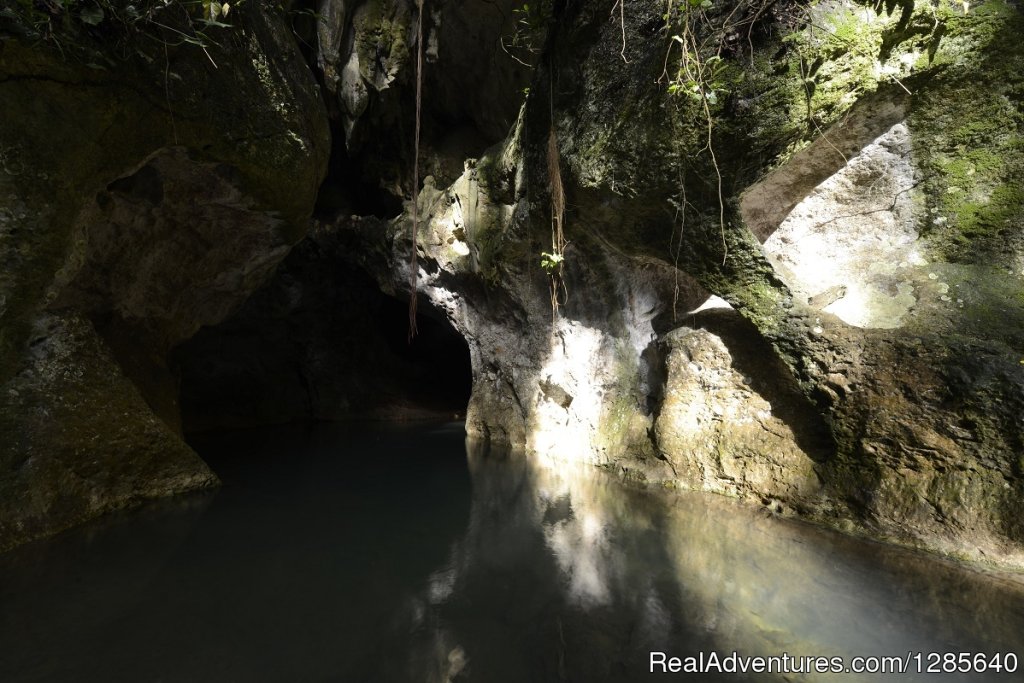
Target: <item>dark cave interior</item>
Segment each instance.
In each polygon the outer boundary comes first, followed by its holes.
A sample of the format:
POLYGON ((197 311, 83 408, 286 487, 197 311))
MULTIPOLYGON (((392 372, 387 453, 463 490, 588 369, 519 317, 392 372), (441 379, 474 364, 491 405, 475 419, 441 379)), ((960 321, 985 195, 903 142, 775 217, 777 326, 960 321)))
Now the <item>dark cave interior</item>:
POLYGON ((377 419, 388 420, 449 419, 464 414, 473 384, 468 345, 443 314, 421 298, 419 303, 418 336, 408 341, 408 303, 382 293, 365 273, 338 264, 316 249, 299 247, 284 262, 275 277, 224 323, 203 329, 173 352, 172 367, 179 381, 183 427, 186 432, 319 420, 377 419))

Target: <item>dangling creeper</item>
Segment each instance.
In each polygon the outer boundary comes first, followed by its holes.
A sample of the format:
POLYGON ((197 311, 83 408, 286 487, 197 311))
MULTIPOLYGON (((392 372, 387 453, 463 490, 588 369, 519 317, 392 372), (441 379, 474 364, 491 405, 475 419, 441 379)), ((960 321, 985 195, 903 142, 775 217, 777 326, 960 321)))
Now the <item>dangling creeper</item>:
POLYGON ((416 72, 416 108, 414 146, 414 158, 412 204, 412 243, 410 263, 410 280, 411 292, 409 306, 409 327, 408 340, 410 344, 417 333, 416 315, 417 311, 417 287, 418 273, 417 250, 418 214, 418 167, 420 139, 422 84, 423 30, 423 0, 417 0, 417 49, 416 72))

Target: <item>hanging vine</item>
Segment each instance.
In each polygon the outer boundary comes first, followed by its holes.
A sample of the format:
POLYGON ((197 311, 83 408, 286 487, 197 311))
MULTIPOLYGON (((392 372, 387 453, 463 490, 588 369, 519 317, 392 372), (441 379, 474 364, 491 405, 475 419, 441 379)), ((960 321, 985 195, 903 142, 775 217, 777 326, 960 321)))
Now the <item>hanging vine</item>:
MULTIPOLYGON (((718 220, 723 254, 722 259, 723 266, 728 258, 728 247, 726 239, 725 206, 722 184, 722 176, 713 144, 714 118, 711 108, 719 103, 719 95, 724 92, 724 85, 719 77, 723 61, 721 54, 725 43, 724 36, 727 31, 735 29, 740 22, 733 19, 744 3, 739 3, 723 21, 721 26, 715 27, 706 14, 713 5, 712 0, 683 0, 679 2, 668 0, 665 13, 666 29, 670 34, 672 42, 666 56, 663 78, 668 77, 668 91, 695 103, 699 108, 704 129, 704 143, 698 154, 707 153, 714 173, 718 206, 718 220), (679 47, 679 56, 674 77, 667 74, 673 45, 679 47)), ((685 215, 685 199, 679 209, 685 215)))
POLYGON ((566 304, 568 293, 564 278, 564 253, 567 243, 564 233, 565 197, 560 165, 560 154, 554 125, 552 124, 548 135, 546 162, 550 186, 551 236, 552 251, 542 253, 541 265, 548 274, 550 279, 552 313, 555 317, 560 306, 566 304))
POLYGON ((155 43, 163 48, 192 45, 202 50, 212 65, 217 66, 208 48, 220 45, 214 38, 217 29, 231 29, 228 19, 246 0, 223 2, 207 0, 6 0, 0 3, 0 35, 17 36, 51 45, 60 51, 64 59, 84 63, 98 70, 113 68, 116 64, 112 59, 114 55, 123 59, 139 56, 145 59, 151 56, 150 47, 155 43))
POLYGON ((410 269, 410 288, 408 340, 410 344, 418 331, 417 327, 418 279, 417 237, 419 225, 418 201, 419 193, 419 162, 421 123, 423 48, 423 0, 417 0, 417 48, 416 71, 415 121, 414 144, 414 157, 412 187, 412 215, 410 269))

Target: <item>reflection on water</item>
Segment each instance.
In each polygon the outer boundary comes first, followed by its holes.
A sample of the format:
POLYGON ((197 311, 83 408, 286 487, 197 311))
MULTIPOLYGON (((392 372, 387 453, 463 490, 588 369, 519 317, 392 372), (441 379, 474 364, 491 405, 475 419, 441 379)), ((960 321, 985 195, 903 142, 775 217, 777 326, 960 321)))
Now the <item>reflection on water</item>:
POLYGON ((387 431, 333 427, 226 435, 198 445, 226 483, 217 494, 164 503, 0 556, 0 681, 474 681, 795 680, 1021 681, 1024 674, 934 674, 930 676, 647 674, 650 651, 685 657, 712 650, 750 655, 882 655, 912 652, 1024 652, 1024 590, 1008 580, 983 575, 905 551, 853 540, 703 495, 633 490, 587 467, 552 463, 464 444, 460 425, 387 431))

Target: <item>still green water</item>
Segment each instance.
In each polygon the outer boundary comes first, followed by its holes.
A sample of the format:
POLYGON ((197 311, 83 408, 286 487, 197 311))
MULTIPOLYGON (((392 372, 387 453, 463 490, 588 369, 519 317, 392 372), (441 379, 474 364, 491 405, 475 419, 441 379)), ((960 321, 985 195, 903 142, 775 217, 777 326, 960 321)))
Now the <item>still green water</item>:
POLYGON ((330 426, 268 430, 208 436, 194 444, 225 482, 218 492, 154 504, 0 556, 0 681, 163 682, 351 682, 766 681, 1024 681, 1024 671, 917 675, 649 673, 651 651, 686 658, 700 653, 845 657, 955 652, 1024 654, 1024 589, 1013 579, 974 572, 927 556, 841 536, 715 497, 634 490, 587 467, 547 464, 466 444, 460 424, 403 429, 330 426))

